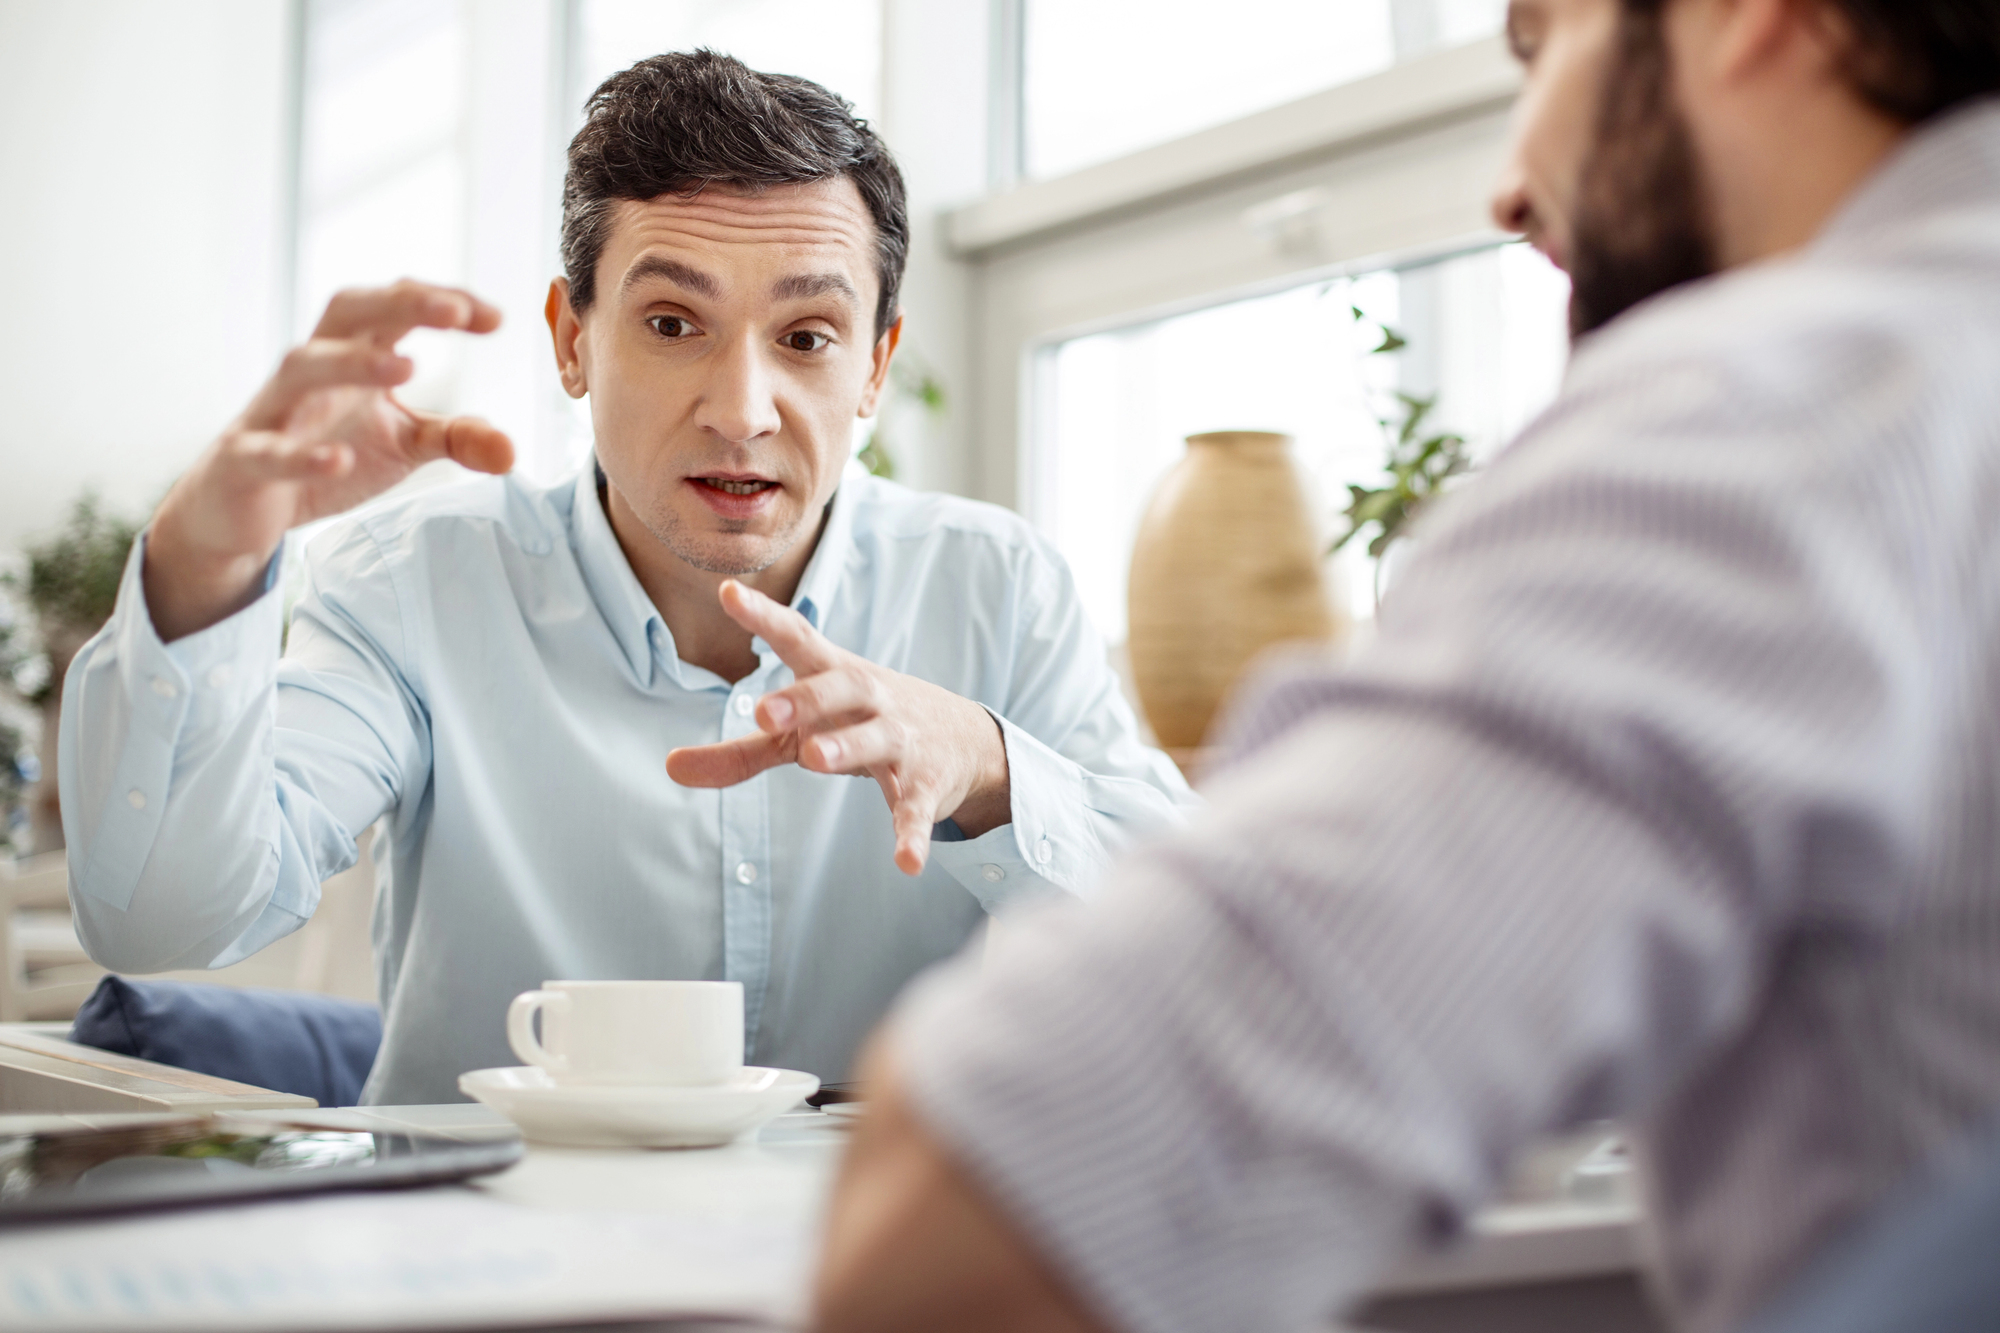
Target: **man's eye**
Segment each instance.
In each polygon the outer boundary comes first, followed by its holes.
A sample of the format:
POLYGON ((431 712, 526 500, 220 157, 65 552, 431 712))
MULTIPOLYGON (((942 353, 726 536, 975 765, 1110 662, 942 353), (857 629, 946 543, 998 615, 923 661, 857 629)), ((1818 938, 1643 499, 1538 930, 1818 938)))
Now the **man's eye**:
POLYGON ((683 338, 694 332, 694 326, 688 321, 677 316, 664 315, 651 317, 646 321, 656 334, 665 339, 675 340, 683 338))
POLYGON ((831 343, 831 338, 822 333, 802 330, 786 334, 782 341, 784 345, 793 350, 801 352, 818 352, 831 343))

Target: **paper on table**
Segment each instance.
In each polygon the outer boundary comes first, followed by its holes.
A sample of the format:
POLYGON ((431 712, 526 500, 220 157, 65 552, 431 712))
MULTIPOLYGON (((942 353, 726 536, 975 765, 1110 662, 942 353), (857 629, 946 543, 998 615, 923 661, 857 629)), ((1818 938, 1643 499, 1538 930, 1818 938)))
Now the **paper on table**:
POLYGON ((741 1315, 782 1320, 796 1317, 802 1307, 811 1239, 802 1229, 694 1213, 557 1210, 525 1207, 456 1189, 394 1194, 358 1195, 159 1214, 110 1222, 0 1231, 0 1326, 10 1330, 71 1329, 221 1330, 291 1326, 346 1330, 698 1315, 741 1315))

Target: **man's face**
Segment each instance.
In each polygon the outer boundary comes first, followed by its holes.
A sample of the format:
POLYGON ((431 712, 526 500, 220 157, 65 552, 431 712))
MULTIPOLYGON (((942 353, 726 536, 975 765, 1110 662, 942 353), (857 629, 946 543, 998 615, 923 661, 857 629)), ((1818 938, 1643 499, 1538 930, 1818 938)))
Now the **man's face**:
POLYGON ((852 422, 875 410, 895 339, 873 336, 877 288, 874 222, 852 181, 841 179, 749 192, 711 186, 695 196, 621 202, 597 268, 595 303, 580 317, 574 363, 563 367, 566 388, 589 392, 598 459, 609 481, 644 526, 679 559, 704 572, 743 576, 767 568, 814 535, 851 452, 852 422))
POLYGON ((1675 97, 1667 41, 1659 17, 1622 14, 1619 0, 1511 0, 1508 17, 1508 40, 1526 72, 1526 85, 1517 107, 1509 161, 1492 208, 1501 227, 1522 232, 1572 278, 1571 333, 1584 335, 1657 292, 1715 271, 1715 247, 1691 137, 1675 97))

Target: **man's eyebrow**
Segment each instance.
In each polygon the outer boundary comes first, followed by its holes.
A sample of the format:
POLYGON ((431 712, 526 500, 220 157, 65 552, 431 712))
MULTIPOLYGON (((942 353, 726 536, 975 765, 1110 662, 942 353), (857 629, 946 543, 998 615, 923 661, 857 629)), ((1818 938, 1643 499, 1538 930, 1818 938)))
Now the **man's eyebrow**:
POLYGON ((688 291, 712 300, 721 299, 721 286, 713 277, 681 262, 659 255, 644 256, 626 272, 621 284, 621 293, 648 279, 663 278, 688 291))
POLYGON ((845 296, 850 303, 858 304, 858 294, 852 283, 843 275, 836 273, 790 275, 780 279, 772 286, 772 299, 781 301, 803 300, 830 293, 845 296))

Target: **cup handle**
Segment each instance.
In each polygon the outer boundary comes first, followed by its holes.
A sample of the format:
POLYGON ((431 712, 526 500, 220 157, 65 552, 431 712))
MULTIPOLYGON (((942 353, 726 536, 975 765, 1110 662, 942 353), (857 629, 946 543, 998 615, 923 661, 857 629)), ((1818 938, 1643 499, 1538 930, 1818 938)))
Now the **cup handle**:
POLYGON ((563 1072, 569 1067, 566 1055, 549 1052, 536 1040, 533 1029, 533 1016, 537 1010, 546 1007, 556 1012, 567 1012, 570 997, 560 992, 536 990, 519 994, 510 1004, 507 1016, 507 1038, 514 1053, 527 1064, 553 1072, 563 1072))

